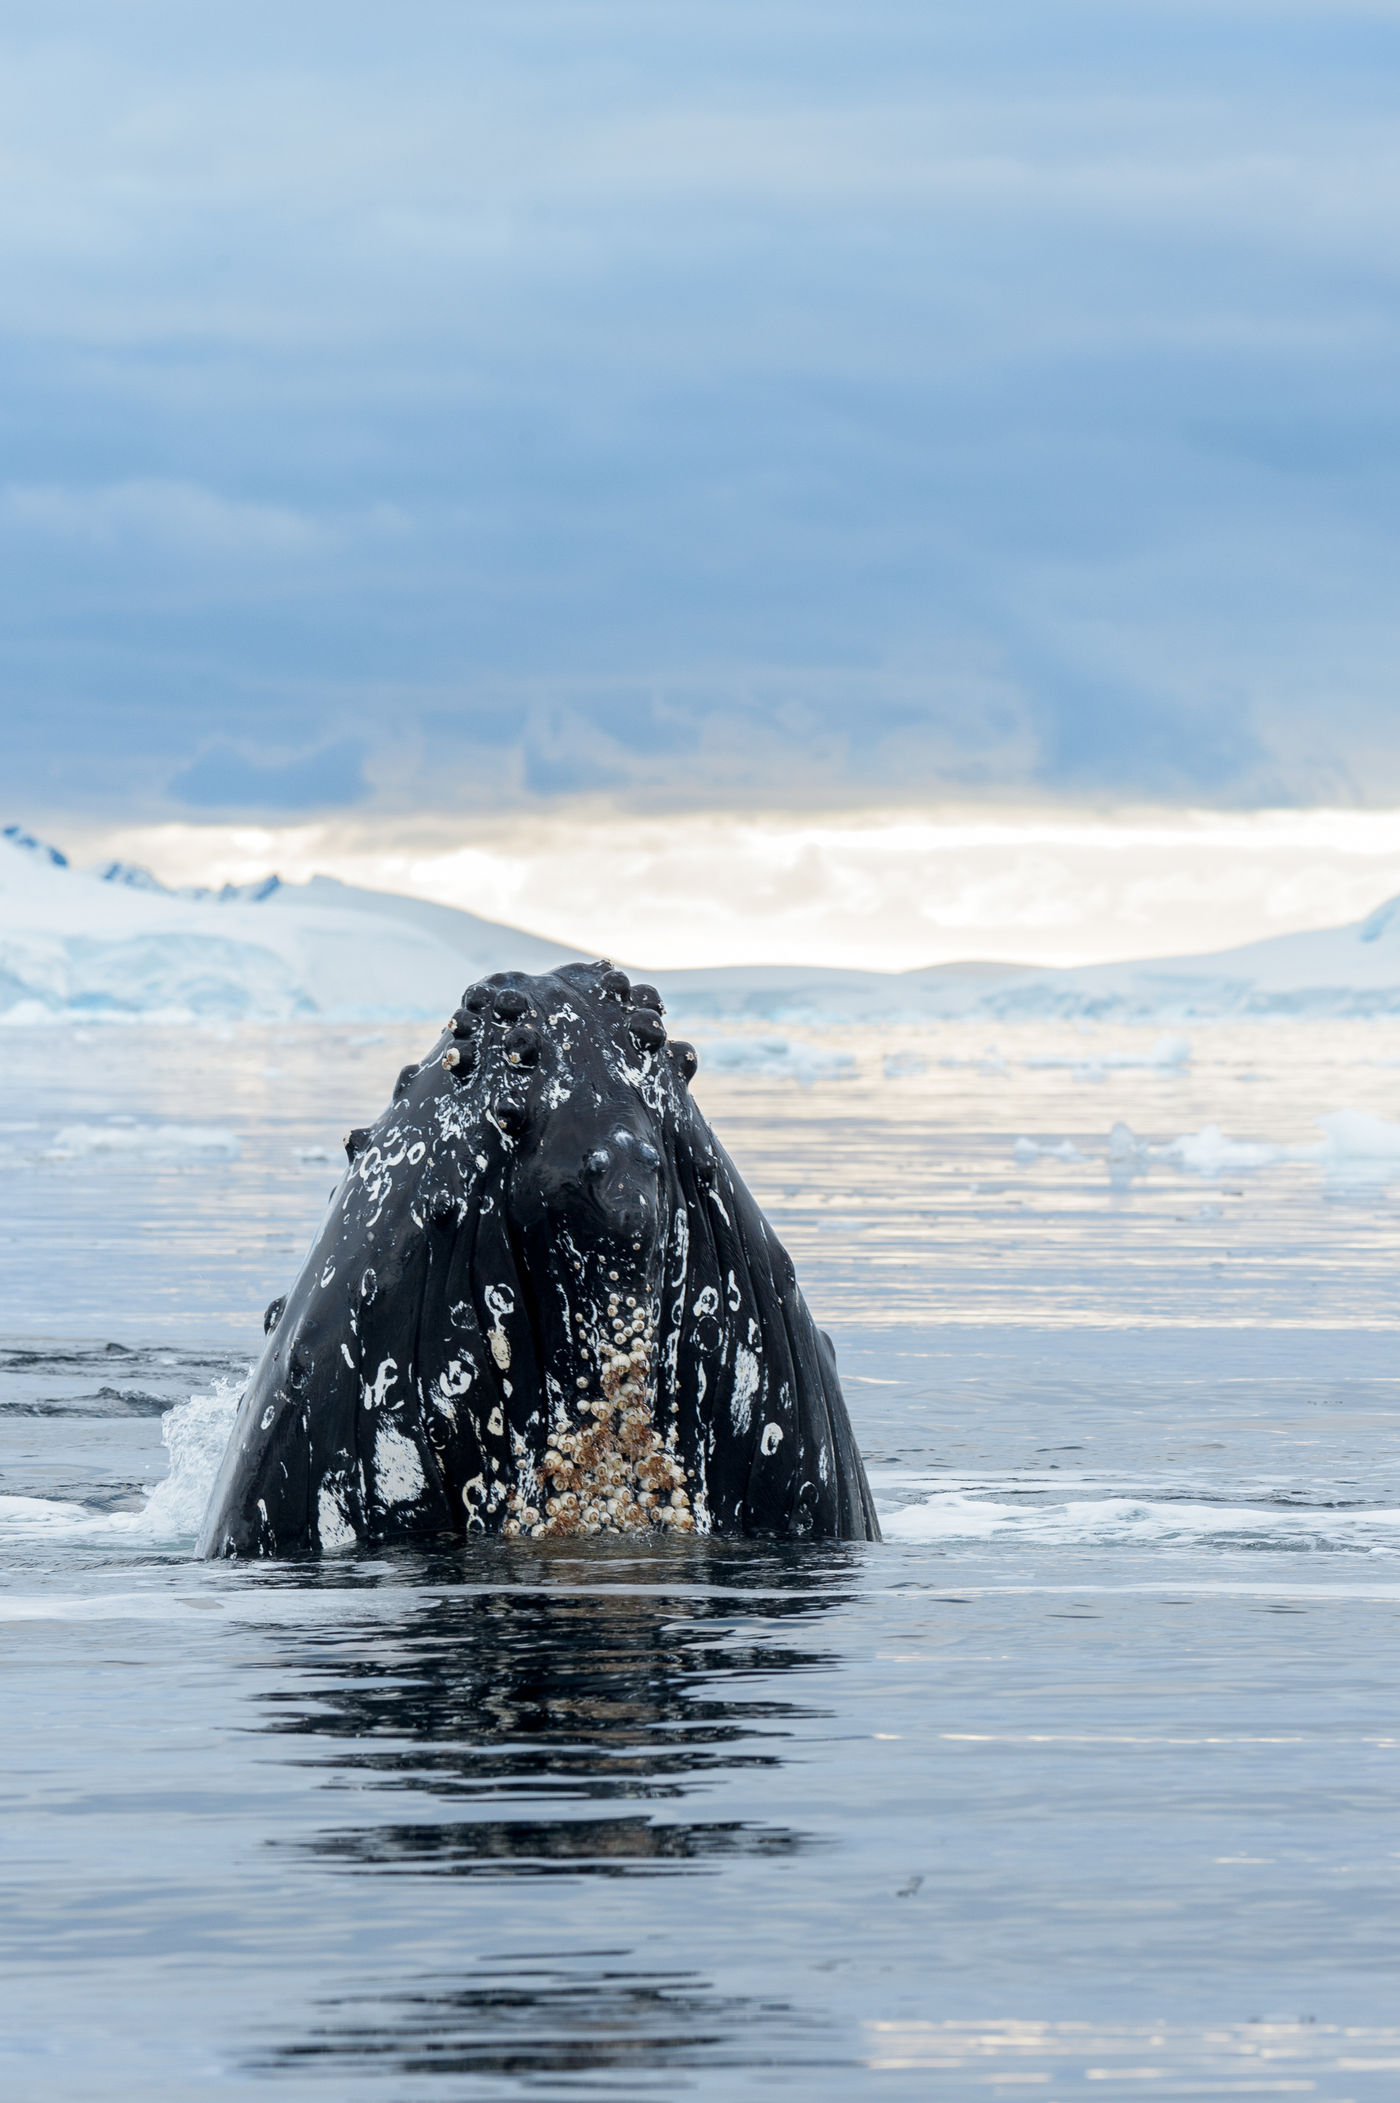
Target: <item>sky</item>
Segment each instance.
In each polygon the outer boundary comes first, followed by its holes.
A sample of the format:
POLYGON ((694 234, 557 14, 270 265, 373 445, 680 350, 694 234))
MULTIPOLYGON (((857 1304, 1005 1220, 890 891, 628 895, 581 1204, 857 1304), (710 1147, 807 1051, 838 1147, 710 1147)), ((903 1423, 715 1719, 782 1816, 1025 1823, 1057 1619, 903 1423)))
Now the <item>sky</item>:
POLYGON ((1288 864, 1287 814, 1400 811, 1397 542, 1400 537, 1400 0, 998 0, 800 0, 438 2, 11 1, 0 13, 0 763, 7 817, 95 843, 138 837, 170 871, 260 837, 273 864, 316 840, 346 868, 418 870, 413 886, 467 885, 475 840, 482 911, 526 862, 516 904, 651 929, 665 893, 674 961, 694 961, 721 922, 760 950, 812 940, 869 941, 892 916, 931 962, 1000 848, 940 892, 967 824, 1023 828, 999 842, 1022 875, 953 932, 989 955, 1063 909, 1060 945, 1172 947, 1197 925, 1167 830, 1256 813, 1221 866, 1230 932, 1270 931, 1291 870, 1304 924, 1333 913, 1357 857, 1288 864), (1066 842, 1086 825, 1134 833, 1145 856, 1105 904, 1103 862, 1066 842), (806 931, 751 880, 763 858, 809 871, 806 931), (1023 875, 1055 825, 1067 891, 1023 875))

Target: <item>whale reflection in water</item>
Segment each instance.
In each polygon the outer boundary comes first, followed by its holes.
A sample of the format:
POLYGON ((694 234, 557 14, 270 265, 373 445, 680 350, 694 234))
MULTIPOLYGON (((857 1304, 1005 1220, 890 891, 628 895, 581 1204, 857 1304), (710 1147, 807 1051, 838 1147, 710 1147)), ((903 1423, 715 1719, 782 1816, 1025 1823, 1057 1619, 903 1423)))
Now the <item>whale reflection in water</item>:
POLYGON ((323 2003, 304 2035, 283 2040, 257 2063, 266 2071, 313 2063, 320 2071, 534 2075, 696 2067, 812 2051, 813 2011, 723 1990, 687 1964, 647 1962, 648 1946, 682 1926, 683 1899, 667 1900, 654 1880, 722 1878, 743 1866, 830 1850, 834 1838, 785 1826, 764 1815, 795 1735, 823 1713, 796 1698, 791 1682, 834 1666, 819 1640, 819 1621, 844 1601, 857 1548, 773 1549, 694 1541, 532 1550, 529 1560, 492 1541, 412 1568, 416 1604, 404 1616, 303 1638, 266 1723, 296 1763, 322 1766, 329 1786, 376 1799, 387 1816, 326 1829, 294 1846, 307 1858, 350 1876, 408 1879, 430 1908, 461 1878, 477 1886, 469 1960, 391 1985, 382 1979, 323 2003), (601 1893, 640 1878, 657 1893, 639 1915, 640 1888, 617 1911, 601 1893), (488 1952, 495 1905, 507 1908, 510 1962, 488 1952), (533 1954, 520 1946, 531 1920, 539 1936, 533 1954))

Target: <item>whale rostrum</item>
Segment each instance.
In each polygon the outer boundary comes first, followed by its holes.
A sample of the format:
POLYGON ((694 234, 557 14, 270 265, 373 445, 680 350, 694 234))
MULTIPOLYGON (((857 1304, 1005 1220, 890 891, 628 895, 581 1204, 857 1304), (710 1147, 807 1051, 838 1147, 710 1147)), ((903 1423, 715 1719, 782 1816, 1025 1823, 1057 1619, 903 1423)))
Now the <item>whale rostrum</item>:
POLYGON ((541 978, 505 972, 469 989, 427 1059, 400 1072, 390 1104, 373 1125, 348 1135, 348 1162, 312 1251, 289 1294, 267 1309, 267 1343, 242 1399, 205 1520, 199 1551, 206 1556, 287 1556, 479 1532, 535 1537, 614 1534, 879 1538, 874 1506, 844 1404, 830 1340, 815 1327, 786 1254, 689 1092, 697 1053, 667 1034, 659 995, 606 964, 575 964, 541 978))

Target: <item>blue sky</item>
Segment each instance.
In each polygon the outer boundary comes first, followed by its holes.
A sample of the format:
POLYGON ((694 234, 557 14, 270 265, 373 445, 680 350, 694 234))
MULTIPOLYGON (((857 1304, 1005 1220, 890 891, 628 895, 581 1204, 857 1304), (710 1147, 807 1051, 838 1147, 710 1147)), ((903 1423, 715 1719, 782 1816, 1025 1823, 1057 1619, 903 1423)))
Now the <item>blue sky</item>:
POLYGON ((488 812, 610 797, 627 810, 847 806, 1002 797, 1224 805, 1399 803, 1400 271, 1400 5, 890 0, 426 4, 12 4, 0 16, 0 686, 10 814, 211 821, 241 814, 488 812))

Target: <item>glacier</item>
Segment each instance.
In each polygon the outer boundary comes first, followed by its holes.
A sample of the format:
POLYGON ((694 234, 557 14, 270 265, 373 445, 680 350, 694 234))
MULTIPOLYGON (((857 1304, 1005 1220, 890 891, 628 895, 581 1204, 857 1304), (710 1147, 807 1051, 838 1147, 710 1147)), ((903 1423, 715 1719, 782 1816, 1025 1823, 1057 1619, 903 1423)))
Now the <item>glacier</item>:
MULTIPOLYGON (((470 980, 501 969, 549 970, 578 951, 444 904, 350 886, 324 875, 298 885, 272 878, 222 889, 169 889, 140 867, 120 862, 81 872, 57 849, 12 824, 0 834, 0 1025, 83 1020, 411 1022, 439 1019, 470 980)), ((670 1008, 693 1026, 915 1023, 984 1018, 990 1023, 1047 1020, 1180 1025, 1200 1020, 1291 1018, 1341 1019, 1400 1014, 1400 898, 1353 924, 1280 936, 1219 952, 1065 969, 970 961, 896 973, 779 964, 668 971, 620 960, 658 984, 670 1008)))

